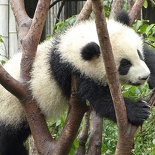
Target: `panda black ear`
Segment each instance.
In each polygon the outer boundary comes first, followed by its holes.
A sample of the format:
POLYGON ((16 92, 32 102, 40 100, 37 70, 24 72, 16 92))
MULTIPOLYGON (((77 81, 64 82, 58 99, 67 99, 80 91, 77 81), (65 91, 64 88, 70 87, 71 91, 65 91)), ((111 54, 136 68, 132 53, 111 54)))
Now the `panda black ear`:
POLYGON ((127 11, 123 10, 119 12, 116 17, 116 20, 125 25, 130 26, 130 19, 128 14, 127 11))
POLYGON ((82 48, 81 52, 81 56, 84 60, 89 61, 87 60, 92 60, 95 56, 97 59, 100 55, 100 49, 99 45, 94 42, 92 42, 87 44, 82 48))

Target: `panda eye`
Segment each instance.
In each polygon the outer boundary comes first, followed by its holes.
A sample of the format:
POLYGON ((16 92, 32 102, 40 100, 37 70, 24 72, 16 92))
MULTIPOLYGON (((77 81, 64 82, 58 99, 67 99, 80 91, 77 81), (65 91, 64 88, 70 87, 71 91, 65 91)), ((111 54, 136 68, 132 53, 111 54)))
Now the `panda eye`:
POLYGON ((126 59, 122 59, 120 63, 120 66, 124 68, 128 68, 132 65, 130 61, 126 59))

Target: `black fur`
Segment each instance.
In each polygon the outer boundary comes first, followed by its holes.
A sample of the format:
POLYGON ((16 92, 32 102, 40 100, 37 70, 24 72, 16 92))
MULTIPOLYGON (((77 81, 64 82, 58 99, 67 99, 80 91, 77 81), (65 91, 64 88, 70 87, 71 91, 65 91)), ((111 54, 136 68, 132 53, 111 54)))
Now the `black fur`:
POLYGON ((125 10, 123 10, 119 12, 116 17, 116 20, 120 22, 125 25, 130 26, 130 20, 128 14, 125 10))
POLYGON ((0 123, 0 155, 28 155, 28 153, 26 149, 23 144, 30 134, 30 130, 27 123, 23 123, 19 125, 17 129, 14 129, 12 126, 8 125, 7 126, 1 122, 0 123))
POLYGON ((151 73, 149 79, 148 80, 149 88, 152 89, 155 87, 155 51, 154 51, 151 49, 147 47, 147 44, 146 46, 145 44, 144 49, 145 62, 150 70, 151 73))
POLYGON ((95 57, 99 57, 100 55, 100 49, 99 45, 94 42, 90 42, 92 43, 89 43, 82 48, 81 51, 81 57, 85 60, 91 60, 95 57))
POLYGON ((122 59, 120 62, 120 64, 118 70, 119 74, 122 75, 127 75, 127 74, 129 70, 132 65, 130 61, 126 59, 122 59))
MULTIPOLYGON (((60 86, 64 93, 66 95, 69 97, 71 87, 70 82, 71 84, 71 73, 73 73, 76 75, 78 84, 78 91, 80 100, 85 101, 83 100, 89 99, 90 103, 95 110, 99 116, 108 118, 114 121, 116 121, 115 112, 111 95, 108 86, 105 86, 98 82, 91 79, 84 74, 81 74, 79 70, 75 70, 75 68, 72 64, 66 63, 62 63, 61 58, 60 60, 60 55, 55 53, 57 45, 55 47, 56 43, 58 46, 58 42, 56 42, 53 49, 51 49, 52 51, 51 59, 50 63, 51 65, 51 69, 59 86, 60 86)), ((148 118, 149 114, 150 114, 149 109, 150 109, 146 102, 142 101, 134 102, 128 99, 125 99, 125 103, 126 105, 128 118, 129 122, 135 125, 141 125, 146 118, 148 118)))

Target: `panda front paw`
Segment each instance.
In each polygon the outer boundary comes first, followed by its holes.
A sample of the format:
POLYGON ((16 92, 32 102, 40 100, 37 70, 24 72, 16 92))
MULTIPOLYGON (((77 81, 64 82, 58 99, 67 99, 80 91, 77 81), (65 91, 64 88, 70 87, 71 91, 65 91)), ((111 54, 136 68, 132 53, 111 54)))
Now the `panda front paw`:
POLYGON ((150 113, 150 107, 147 102, 143 101, 139 100, 141 101, 135 102, 128 102, 128 104, 126 104, 126 105, 128 120, 131 124, 136 125, 142 125, 145 120, 149 117, 150 113))

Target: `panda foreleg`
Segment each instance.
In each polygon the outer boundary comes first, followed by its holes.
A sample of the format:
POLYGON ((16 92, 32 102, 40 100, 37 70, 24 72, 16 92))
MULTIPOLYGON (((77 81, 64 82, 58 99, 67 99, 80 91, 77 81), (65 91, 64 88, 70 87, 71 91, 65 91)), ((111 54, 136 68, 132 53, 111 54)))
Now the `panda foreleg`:
MULTIPOLYGON (((140 125, 149 117, 150 113, 150 108, 146 101, 140 101, 134 102, 128 99, 123 99, 125 100, 125 104, 127 113, 128 120, 131 124, 136 125, 140 125)), ((90 101, 92 106, 99 116, 107 118, 115 122, 116 122, 116 119, 114 107, 113 103, 112 98, 103 99, 99 98, 99 99, 92 100, 90 101)))
POLYGON ((27 124, 28 123, 23 123, 18 126, 14 127, 10 125, 6 125, 2 123, 0 125, 0 155, 28 155, 28 153, 24 145, 25 140, 27 139, 30 134, 30 130, 27 124))
MULTIPOLYGON (((99 116, 107 118, 116 122, 115 110, 109 88, 108 86, 104 86, 96 83, 91 79, 87 78, 83 78, 82 77, 78 78, 78 84, 79 96, 80 96, 82 100, 87 99, 88 99, 91 105, 99 116)), ((124 98, 125 102, 128 120, 131 124, 137 125, 141 125, 149 116, 150 112, 150 108, 146 101, 139 101, 135 102, 128 99, 124 98)))

